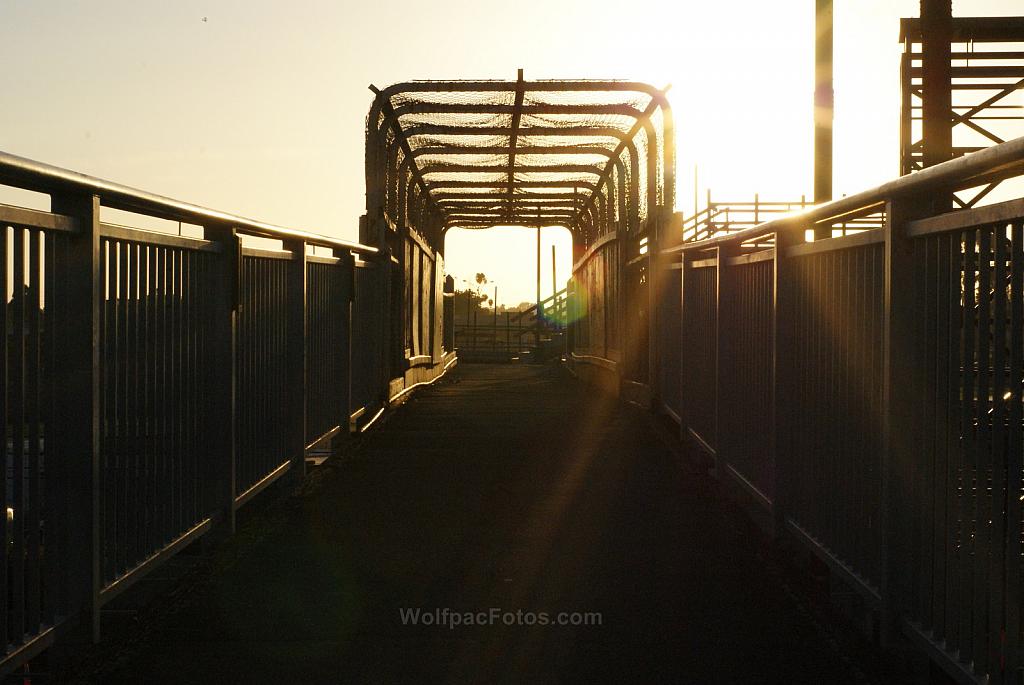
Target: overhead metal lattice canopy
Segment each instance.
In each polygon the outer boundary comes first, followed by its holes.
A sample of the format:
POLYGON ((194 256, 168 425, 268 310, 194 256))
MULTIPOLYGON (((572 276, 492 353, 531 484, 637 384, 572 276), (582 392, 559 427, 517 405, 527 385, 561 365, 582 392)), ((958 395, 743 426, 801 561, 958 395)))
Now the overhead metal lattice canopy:
POLYGON ((484 228, 497 225, 561 225, 591 237, 619 227, 639 232, 654 206, 671 205, 674 182, 674 154, 670 111, 663 91, 643 83, 620 81, 524 81, 521 76, 515 81, 433 81, 396 84, 378 92, 367 122, 368 214, 385 217, 392 226, 410 226, 428 234, 450 227, 484 228))

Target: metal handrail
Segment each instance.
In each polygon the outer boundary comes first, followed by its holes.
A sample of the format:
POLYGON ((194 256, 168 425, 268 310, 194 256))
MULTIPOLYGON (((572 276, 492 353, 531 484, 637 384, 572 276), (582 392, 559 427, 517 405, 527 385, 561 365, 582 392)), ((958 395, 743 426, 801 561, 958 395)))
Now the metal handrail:
POLYGON ((311 245, 350 251, 368 255, 379 253, 377 248, 358 243, 301 230, 288 228, 254 220, 170 198, 66 169, 0 151, 0 183, 28 190, 44 192, 78 192, 99 195, 104 206, 174 220, 183 220, 202 225, 229 225, 250 235, 287 241, 301 241, 311 245))
MULTIPOLYGON (((561 309, 567 296, 567 288, 562 289, 539 302, 543 309, 549 302, 553 302, 557 309, 561 309)), ((518 312, 513 320, 521 321, 524 316, 536 312, 538 305, 535 303, 529 307, 518 312)))
POLYGON ((793 230, 824 220, 840 217, 874 206, 879 206, 896 197, 941 190, 952 191, 968 188, 994 178, 1006 178, 1024 173, 1024 136, 965 156, 953 159, 893 180, 867 190, 812 207, 804 211, 774 218, 750 228, 729 234, 677 245, 662 251, 667 253, 703 250, 734 242, 740 243, 780 231, 793 230))

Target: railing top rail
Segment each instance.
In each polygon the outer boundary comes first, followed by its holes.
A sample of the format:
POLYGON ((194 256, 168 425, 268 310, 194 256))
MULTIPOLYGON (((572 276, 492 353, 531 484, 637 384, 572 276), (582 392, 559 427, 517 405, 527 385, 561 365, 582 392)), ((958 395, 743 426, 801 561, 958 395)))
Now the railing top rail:
POLYGON ((729 234, 677 245, 662 251, 666 253, 707 249, 729 243, 740 243, 780 231, 798 229, 823 220, 840 218, 884 203, 896 197, 939 190, 952 191, 967 188, 997 177, 1007 177, 1024 172, 1024 136, 982 150, 935 165, 909 175, 902 176, 865 191, 811 207, 806 210, 768 220, 753 227, 729 234))
MULTIPOLYGON (((554 303, 555 307, 564 302, 569 288, 564 288, 556 292, 541 301, 540 304, 545 307, 550 303, 554 303)), ((523 316, 535 313, 538 304, 534 303, 527 308, 516 313, 514 319, 515 320, 521 320, 523 316)))
POLYGON ((142 213, 166 219, 186 221, 202 225, 230 225, 249 235, 288 241, 302 241, 311 245, 346 250, 363 254, 376 254, 377 248, 354 242, 296 229, 287 228, 246 218, 181 201, 0 151, 0 183, 38 192, 83 192, 98 195, 107 207, 142 213))

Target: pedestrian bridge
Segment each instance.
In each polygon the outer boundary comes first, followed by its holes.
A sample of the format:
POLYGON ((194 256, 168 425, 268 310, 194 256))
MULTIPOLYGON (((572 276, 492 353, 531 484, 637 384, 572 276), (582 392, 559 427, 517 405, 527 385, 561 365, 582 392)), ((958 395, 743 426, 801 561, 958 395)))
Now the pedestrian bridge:
MULTIPOLYGON (((764 649, 778 631, 798 644, 807 629, 758 570, 745 538, 723 529, 724 496, 736 497, 771 536, 815 554, 853 595, 870 633, 886 648, 906 640, 961 682, 1020 682, 1024 311, 1024 197, 953 211, 953 192, 1024 175, 1024 139, 1011 140, 859 193, 736 231, 685 237, 675 202, 673 119, 663 92, 641 83, 524 80, 403 83, 377 92, 366 131, 367 206, 356 243, 247 219, 0 153, 0 184, 50 195, 49 211, 0 205, 6 306, 0 384, 6 436, 6 540, 0 561, 0 624, 6 673, 24 668, 83 624, 99 640, 106 612, 116 600, 200 538, 223 538, 235 531, 237 514, 277 481, 301 482, 313 457, 360 446, 352 466, 326 464, 337 476, 305 502, 275 549, 240 559, 232 577, 254 597, 265 597, 307 641, 290 651, 254 657, 269 632, 230 632, 254 615, 216 603, 242 601, 238 592, 206 596, 177 628, 200 636, 224 677, 346 667, 383 679, 401 665, 433 675, 439 651, 456 654, 442 673, 455 682, 577 673, 624 673, 640 661, 656 676, 702 681, 707 666, 688 650, 731 649, 736 678, 764 674, 743 658, 761 653, 782 672, 840 681, 842 671, 813 638, 801 653, 764 649), (567 330, 561 368, 457 366, 442 254, 448 227, 565 225, 574 235, 574 266, 564 305, 567 330), (401 633, 397 615, 354 616, 365 607, 477 610, 490 607, 597 612, 616 621, 596 631, 444 634, 401 633), (183 223, 192 237, 124 227, 108 218, 111 209, 183 223), (738 605, 755 587, 770 607, 738 605), (718 481, 708 480, 692 455, 707 459, 718 481), (458 380, 413 396, 450 372, 458 380), (221 609, 241 623, 216 623, 221 609), (580 380, 606 392, 583 394, 580 380)), ((189 669, 195 643, 163 638, 135 661, 189 669)))

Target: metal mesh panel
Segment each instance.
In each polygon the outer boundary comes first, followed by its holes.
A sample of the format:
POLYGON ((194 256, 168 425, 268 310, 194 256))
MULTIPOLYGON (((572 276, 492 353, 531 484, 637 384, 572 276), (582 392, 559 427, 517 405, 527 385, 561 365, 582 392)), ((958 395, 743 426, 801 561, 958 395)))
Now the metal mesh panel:
POLYGON ((555 81, 529 82, 519 81, 406 82, 381 91, 375 101, 368 136, 377 138, 376 149, 382 149, 383 211, 394 224, 423 222, 424 214, 408 212, 406 196, 426 191, 427 212, 438 227, 469 221, 481 226, 514 223, 541 224, 552 221, 594 234, 612 230, 623 220, 634 232, 647 215, 650 202, 663 203, 667 163, 672 163, 664 148, 665 110, 663 93, 643 84, 611 81, 555 81), (648 136, 658 157, 648 173, 648 136), (401 166, 411 152, 411 163, 401 166))

